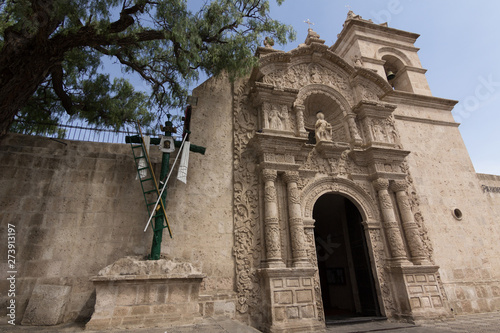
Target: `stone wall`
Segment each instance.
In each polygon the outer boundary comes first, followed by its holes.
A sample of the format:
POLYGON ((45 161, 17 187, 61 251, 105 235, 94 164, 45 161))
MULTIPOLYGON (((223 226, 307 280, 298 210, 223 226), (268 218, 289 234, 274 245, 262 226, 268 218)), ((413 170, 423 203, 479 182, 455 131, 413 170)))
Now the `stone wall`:
MULTIPOLYGON (((0 143, 0 234, 6 239, 8 223, 16 226, 16 322, 21 322, 35 285, 70 286, 69 294, 60 306, 63 321, 88 320, 94 308, 96 291, 89 279, 106 266, 125 256, 134 255, 146 256, 150 251, 152 231, 142 232, 148 219, 129 144, 113 144, 67 141, 58 142, 45 138, 8 134, 0 143)), ((230 85, 211 80, 204 84, 205 90, 199 94, 199 106, 193 110, 191 143, 206 147, 206 155, 191 153, 187 185, 176 180, 175 173, 169 183, 170 187, 167 202, 167 212, 173 235, 173 240, 164 232, 162 251, 169 258, 192 263, 206 275, 200 291, 202 312, 208 314, 216 313, 234 316, 235 302, 233 290, 234 262, 232 255, 233 234, 232 225, 232 130, 230 85)), ((0 263, 0 290, 8 290, 6 255, 0 263)), ((159 173, 161 158, 159 150, 152 148, 151 153, 154 169, 159 173)), ((0 316, 5 319, 7 295, 2 292, 0 316)), ((1 253, 7 254, 7 242, 1 241, 0 248, 1 253)))
POLYGON ((482 174, 477 174, 482 191, 484 196, 488 202, 490 208, 494 210, 496 214, 496 218, 494 221, 500 222, 500 176, 496 175, 482 174))
MULTIPOLYGON (((125 255, 143 255, 147 252, 152 233, 142 231, 147 215, 139 183, 135 181, 136 174, 129 145, 65 141, 61 143, 44 138, 10 134, 0 143, 0 198, 1 202, 0 225, 1 235, 6 236, 7 223, 15 225, 16 233, 16 266, 17 270, 16 289, 16 320, 20 322, 36 285, 70 286, 71 290, 65 307, 63 321, 90 318, 95 301, 94 288, 89 278, 105 266, 125 255)), ((6 290, 7 263, 2 255, 0 289, 6 290)), ((4 318, 6 294, 2 293, 1 312, 4 318)), ((1 253, 7 253, 6 242, 1 241, 1 253)))
POLYGON ((440 266, 440 273, 450 306, 456 314, 500 310, 500 232, 498 205, 498 193, 483 193, 482 184, 498 186, 498 176, 477 176, 458 129, 458 125, 454 122, 449 109, 437 107, 445 102, 434 98, 433 105, 414 102, 399 105, 396 112, 397 125, 404 148, 411 151, 408 160, 410 171, 417 194, 428 237, 433 247, 433 261, 440 266))

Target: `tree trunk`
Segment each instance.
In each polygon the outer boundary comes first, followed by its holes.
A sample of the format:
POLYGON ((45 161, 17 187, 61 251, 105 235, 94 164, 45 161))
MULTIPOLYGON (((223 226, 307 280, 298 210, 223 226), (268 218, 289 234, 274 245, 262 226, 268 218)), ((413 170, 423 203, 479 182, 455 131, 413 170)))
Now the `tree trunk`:
POLYGON ((6 52, 9 45, 5 45, 0 60, 0 137, 3 137, 8 131, 12 123, 15 116, 19 111, 28 101, 48 75, 52 67, 59 62, 59 57, 50 54, 49 50, 38 47, 28 46, 24 48, 25 52, 19 49, 12 52, 6 52))

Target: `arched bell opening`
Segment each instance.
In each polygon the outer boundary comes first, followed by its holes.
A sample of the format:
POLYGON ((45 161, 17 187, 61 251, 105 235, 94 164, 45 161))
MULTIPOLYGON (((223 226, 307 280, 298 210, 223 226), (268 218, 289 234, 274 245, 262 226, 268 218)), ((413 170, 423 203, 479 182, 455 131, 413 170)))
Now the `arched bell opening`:
POLYGON ((414 92, 413 91, 410 80, 407 73, 405 69, 405 64, 398 58, 394 56, 390 55, 384 55, 381 60, 385 60, 384 69, 387 80, 395 90, 410 92, 414 92))
POLYGON ((359 210, 351 200, 339 194, 327 193, 316 199, 313 210, 313 217, 316 222, 314 233, 324 312, 327 321, 356 317, 377 317, 381 315, 371 263, 364 229, 362 223, 362 216, 359 210))

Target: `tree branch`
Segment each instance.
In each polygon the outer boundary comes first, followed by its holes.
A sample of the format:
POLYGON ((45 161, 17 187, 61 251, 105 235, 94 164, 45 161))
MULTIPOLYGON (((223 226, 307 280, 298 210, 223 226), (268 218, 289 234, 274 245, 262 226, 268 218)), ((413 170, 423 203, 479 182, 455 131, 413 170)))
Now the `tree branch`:
POLYGON ((60 64, 53 67, 51 71, 52 82, 53 88, 56 94, 60 99, 62 105, 66 111, 70 115, 74 115, 75 111, 73 107, 73 103, 71 98, 64 89, 63 84, 63 69, 60 64))

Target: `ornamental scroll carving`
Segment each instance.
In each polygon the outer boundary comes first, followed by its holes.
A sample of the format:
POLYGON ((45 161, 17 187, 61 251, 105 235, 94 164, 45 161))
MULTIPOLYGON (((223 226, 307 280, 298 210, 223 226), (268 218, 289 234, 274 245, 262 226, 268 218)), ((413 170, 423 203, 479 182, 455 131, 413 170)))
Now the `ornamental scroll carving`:
POLYGON ((420 210, 420 201, 417 194, 409 168, 407 161, 405 160, 401 166, 401 171, 407 175, 406 180, 408 184, 407 193, 409 199, 409 203, 414 216, 415 223, 417 224, 421 240, 422 240, 426 256, 429 258, 430 262, 434 264, 433 255, 433 248, 432 243, 429 237, 428 231, 425 225, 425 221, 423 216, 420 210))
POLYGON ((286 69, 277 71, 264 76, 263 82, 274 86, 281 89, 286 88, 290 88, 299 89, 307 85, 316 84, 326 85, 332 87, 343 95, 349 102, 352 106, 353 102, 352 94, 350 91, 350 86, 346 77, 341 74, 316 63, 311 64, 301 64, 290 67, 286 69))
POLYGON ((256 271, 262 256, 261 250, 263 247, 259 219, 259 212, 258 205, 259 201, 258 178, 255 171, 256 162, 250 154, 244 154, 249 141, 254 135, 257 124, 257 114, 251 107, 247 97, 249 90, 247 86, 240 86, 235 94, 233 114, 234 120, 234 143, 233 158, 234 166, 233 170, 234 176, 234 232, 235 240, 233 251, 236 263, 236 289, 238 297, 237 311, 243 314, 248 313, 250 307, 254 313, 259 313, 261 309, 259 278, 256 271))

